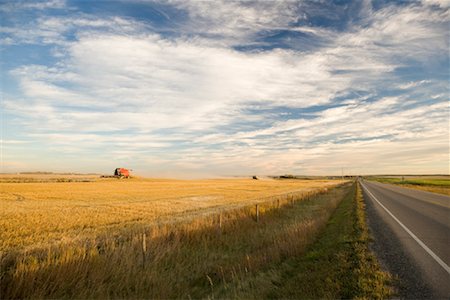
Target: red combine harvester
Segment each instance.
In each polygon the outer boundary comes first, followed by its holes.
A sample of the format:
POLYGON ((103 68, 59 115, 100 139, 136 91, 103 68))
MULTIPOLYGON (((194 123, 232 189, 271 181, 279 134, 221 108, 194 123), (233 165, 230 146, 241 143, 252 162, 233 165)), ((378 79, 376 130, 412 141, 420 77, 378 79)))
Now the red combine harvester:
POLYGON ((114 176, 116 177, 123 178, 123 177, 125 178, 129 178, 130 176, 130 170, 123 168, 116 168, 114 172, 114 176))
POLYGON ((114 172, 114 175, 101 175, 101 178, 116 178, 120 179, 125 178, 130 178, 131 176, 130 172, 133 170, 129 169, 121 168, 116 168, 114 172))

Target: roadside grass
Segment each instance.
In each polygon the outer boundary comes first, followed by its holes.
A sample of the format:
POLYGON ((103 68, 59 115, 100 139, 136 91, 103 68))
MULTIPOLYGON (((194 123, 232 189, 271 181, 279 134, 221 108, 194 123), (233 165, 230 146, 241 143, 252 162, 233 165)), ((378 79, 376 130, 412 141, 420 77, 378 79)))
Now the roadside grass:
POLYGON ((410 188, 448 195, 450 195, 450 179, 442 178, 429 178, 425 177, 413 178, 408 178, 408 177, 404 179, 396 177, 370 177, 366 179, 377 181, 383 183, 387 183, 399 185, 410 188))
MULTIPOLYGON (((165 298, 255 298, 260 296, 267 282, 259 279, 261 275, 283 266, 294 258, 300 257, 323 229, 338 205, 349 193, 354 194, 354 186, 348 184, 304 196, 291 197, 281 202, 273 201, 258 204, 260 216, 256 223, 256 205, 247 206, 217 214, 194 218, 181 223, 146 226, 139 224, 119 230, 109 230, 96 237, 71 243, 55 245, 23 252, 3 252, 1 257, 0 288, 2 299, 19 298, 165 298)), ((333 255, 333 260, 323 266, 355 272, 354 277, 365 272, 365 265, 356 264, 351 255, 335 262, 333 255)), ((353 215, 351 204, 346 204, 339 209, 341 218, 348 220, 353 215)), ((345 239, 344 245, 358 246, 359 240, 345 239)), ((325 291, 336 284, 325 281, 322 287, 325 291)), ((291 269, 293 278, 306 269, 291 269)), ((347 293, 335 294, 327 293, 323 295, 351 295, 347 293)), ((372 287, 372 281, 360 283, 372 287)), ((334 217, 331 225, 342 219, 334 217)), ((347 196, 345 203, 350 202, 353 196, 347 196)), ((309 279, 301 284, 309 286, 309 279)), ((322 274, 329 274, 328 270, 322 270, 322 274)), ((337 232, 345 229, 338 227, 337 232)))
MULTIPOLYGON (((237 298, 252 299, 258 298, 305 299, 348 299, 353 298, 362 299, 382 299, 392 297, 393 293, 391 287, 392 280, 390 274, 382 271, 375 257, 369 249, 370 238, 368 228, 365 219, 364 205, 360 188, 354 186, 351 191, 341 203, 315 242, 306 248, 306 252, 302 255, 290 257, 280 264, 274 264, 252 277, 247 277, 238 283, 242 288, 235 294, 237 298)), ((227 295, 219 294, 220 298, 227 295)))

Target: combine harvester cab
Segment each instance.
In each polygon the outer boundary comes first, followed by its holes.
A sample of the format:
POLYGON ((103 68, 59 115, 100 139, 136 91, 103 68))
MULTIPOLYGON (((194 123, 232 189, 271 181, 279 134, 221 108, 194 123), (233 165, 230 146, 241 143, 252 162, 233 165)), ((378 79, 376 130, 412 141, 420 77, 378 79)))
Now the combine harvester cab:
POLYGON ((114 174, 115 177, 124 178, 129 178, 130 176, 130 170, 123 168, 116 168, 114 174))

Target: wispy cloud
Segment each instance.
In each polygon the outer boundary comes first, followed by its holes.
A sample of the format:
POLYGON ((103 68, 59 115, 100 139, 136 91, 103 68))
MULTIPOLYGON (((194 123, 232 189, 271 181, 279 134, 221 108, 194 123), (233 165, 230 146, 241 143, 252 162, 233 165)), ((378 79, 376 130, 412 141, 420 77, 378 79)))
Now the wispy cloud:
MULTIPOLYGON (((4 133, 8 139, 31 141, 47 159, 32 163, 20 149, 20 142, 4 146, 9 161, 27 161, 29 168, 42 168, 56 152, 65 168, 81 168, 86 171, 108 168, 111 161, 127 164, 144 173, 151 174, 210 176, 243 173, 339 173, 342 166, 352 166, 356 172, 449 172, 440 162, 448 151, 448 88, 444 78, 448 68, 448 38, 449 10, 439 3, 392 5, 374 9, 368 1, 353 4, 335 13, 308 2, 225 2, 171 1, 163 6, 186 12, 188 17, 169 30, 178 34, 165 34, 152 22, 128 16, 108 14, 101 17, 84 12, 75 12, 70 15, 42 15, 30 24, 4 26, 1 31, 5 47, 37 45, 46 47, 53 59, 47 63, 15 63, 4 76, 17 84, 16 90, 5 93, 3 107, 8 117, 8 126, 15 125, 18 131, 4 133), (284 46, 273 40, 273 32, 283 32, 284 46), (251 51, 239 49, 239 45, 253 45, 251 51), (71 163, 70 159, 76 156, 84 163, 71 163), (338 17, 344 19, 342 26, 335 26, 338 17), (312 23, 319 18, 323 19, 323 25, 312 23), (21 140, 9 135, 21 134, 21 140), (312 45, 301 45, 310 40, 312 45)), ((175 18, 168 10, 165 19, 175 18)), ((140 1, 139 5, 155 5, 140 1)))
POLYGON ((22 10, 33 10, 56 9, 61 9, 66 7, 66 0, 45 0, 43 1, 15 1, 5 2, 0 5, 0 11, 11 13, 22 10))

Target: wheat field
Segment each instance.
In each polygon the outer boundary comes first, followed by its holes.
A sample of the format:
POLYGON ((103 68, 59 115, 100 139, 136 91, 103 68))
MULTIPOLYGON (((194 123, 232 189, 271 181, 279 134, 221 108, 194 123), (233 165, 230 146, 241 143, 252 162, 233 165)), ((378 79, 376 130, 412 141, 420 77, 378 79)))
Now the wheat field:
POLYGON ((5 299, 28 298, 120 298, 178 298, 239 297, 244 279, 284 260, 288 257, 300 255, 312 243, 342 199, 352 191, 351 184, 336 180, 253 180, 245 179, 189 180, 135 179, 125 180, 92 178, 88 180, 77 178, 55 180, 50 178, 28 180, 24 183, 10 177, 1 182, 1 253, 0 292, 5 299))
POLYGON ((71 180, 66 182, 58 177, 56 181, 54 176, 45 175, 38 178, 3 176, 0 180, 0 248, 3 253, 11 251, 26 251, 60 243, 66 243, 95 236, 104 232, 116 229, 121 230, 138 225, 160 222, 175 222, 223 210, 237 208, 254 203, 267 201, 268 198, 289 193, 307 193, 320 189, 335 186, 342 182, 335 180, 278 180, 268 179, 262 180, 240 179, 196 180, 145 179, 137 178, 124 180, 112 179, 98 179, 93 176, 77 178, 73 176, 63 178, 71 180))

